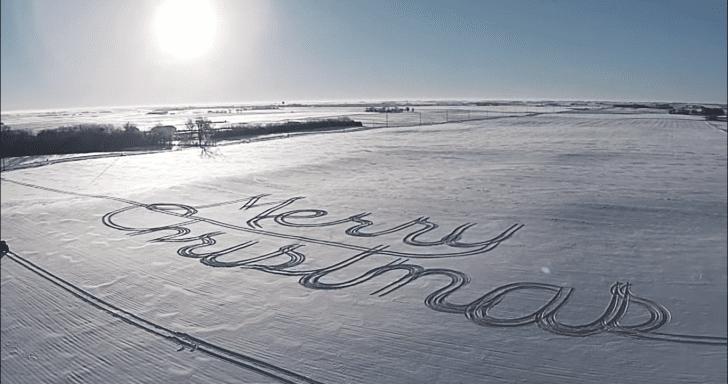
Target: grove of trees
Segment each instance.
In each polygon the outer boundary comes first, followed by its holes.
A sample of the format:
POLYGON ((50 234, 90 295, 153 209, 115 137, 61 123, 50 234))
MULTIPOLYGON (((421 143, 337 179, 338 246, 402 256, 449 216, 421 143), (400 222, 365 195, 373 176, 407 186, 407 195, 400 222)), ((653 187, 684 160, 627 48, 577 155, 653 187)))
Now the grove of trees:
POLYGON ((0 134, 0 152, 2 157, 10 157, 40 155, 99 152, 108 152, 137 147, 157 147, 171 144, 162 136, 140 131, 135 125, 128 123, 121 129, 115 128, 111 125, 95 124, 85 124, 42 130, 34 135, 26 131, 13 129, 7 125, 3 125, 0 134))
POLYGON ((362 126, 362 123, 348 118, 341 118, 314 120, 299 122, 293 121, 268 124, 238 124, 219 129, 212 129, 213 122, 203 117, 193 120, 189 119, 185 124, 187 129, 183 131, 177 131, 174 135, 151 131, 147 132, 141 131, 133 124, 127 123, 120 129, 111 125, 97 124, 82 124, 42 130, 35 134, 22 130, 15 130, 3 123, 0 134, 0 153, 3 158, 24 156, 117 151, 134 148, 171 147, 173 138, 181 144, 203 147, 213 145, 217 140, 229 138, 255 136, 279 133, 287 133, 362 126))

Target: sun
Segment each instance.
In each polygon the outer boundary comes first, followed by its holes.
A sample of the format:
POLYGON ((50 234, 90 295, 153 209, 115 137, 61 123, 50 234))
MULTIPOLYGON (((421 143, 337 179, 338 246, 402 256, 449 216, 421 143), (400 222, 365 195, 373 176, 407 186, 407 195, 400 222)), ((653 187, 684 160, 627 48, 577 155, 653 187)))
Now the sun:
POLYGON ((154 26, 157 38, 161 48, 165 51, 183 60, 191 59, 200 56, 206 52, 212 44, 216 27, 216 23, 212 6, 206 0, 169 0, 158 8, 154 26))

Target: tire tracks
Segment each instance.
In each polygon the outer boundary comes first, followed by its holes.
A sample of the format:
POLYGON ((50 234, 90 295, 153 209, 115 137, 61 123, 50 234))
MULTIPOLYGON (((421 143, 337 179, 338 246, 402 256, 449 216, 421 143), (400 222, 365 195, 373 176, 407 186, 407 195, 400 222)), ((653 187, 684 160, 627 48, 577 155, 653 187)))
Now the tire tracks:
POLYGON ((102 311, 129 324, 156 336, 161 337, 180 346, 180 350, 186 348, 193 352, 198 351, 207 355, 226 361, 239 367, 259 373, 277 380, 282 383, 293 383, 320 384, 320 382, 294 372, 263 361, 219 346, 205 341, 185 333, 177 332, 139 317, 99 298, 40 267, 11 251, 6 254, 8 258, 85 302, 102 311))
MULTIPOLYGON (((479 247, 472 250, 458 253, 420 254, 390 251, 383 244, 372 248, 283 234, 237 226, 194 215, 199 212, 195 207, 179 204, 145 204, 119 198, 63 191, 10 180, 1 180, 47 191, 87 197, 108 199, 125 203, 129 206, 107 213, 102 220, 105 225, 116 230, 128 231, 130 235, 149 234, 160 231, 171 231, 175 233, 148 240, 152 242, 197 242, 178 248, 177 253, 182 257, 199 259, 202 264, 213 267, 253 269, 270 274, 299 277, 299 284, 307 288, 321 290, 343 289, 355 286, 392 271, 405 271, 402 277, 370 294, 386 295, 422 277, 439 275, 449 278, 451 282, 425 297, 425 305, 436 311, 462 314, 478 325, 492 327, 515 327, 536 324, 543 330, 562 336, 584 337, 607 332, 640 339, 704 345, 728 345, 727 338, 654 332, 669 323, 671 316, 669 311, 659 303, 633 295, 630 283, 617 282, 610 287, 611 299, 603 313, 594 321, 580 325, 563 324, 557 318, 557 314, 571 300, 574 288, 531 282, 517 282, 498 287, 467 305, 447 302, 449 295, 468 285, 470 278, 463 272, 440 268, 428 268, 409 263, 407 258, 440 258, 473 255, 488 252, 507 239, 524 225, 515 224, 494 238, 476 243, 459 243, 462 233, 474 224, 463 224, 438 241, 430 242, 420 241, 415 238, 438 227, 423 217, 386 230, 372 233, 360 231, 374 223, 363 219, 366 213, 328 223, 299 225, 285 221, 286 217, 313 218, 328 215, 324 210, 301 210, 270 216, 276 209, 289 205, 302 197, 292 198, 276 205, 247 222, 254 228, 260 220, 274 218, 277 223, 289 226, 325 227, 348 222, 359 223, 345 231, 350 236, 372 237, 395 232, 416 225, 425 227, 406 236, 403 241, 408 245, 419 246, 447 245, 454 247, 479 247), (297 250, 304 244, 287 245, 264 255, 236 261, 219 261, 218 257, 252 246, 256 241, 247 241, 219 251, 199 254, 196 250, 217 244, 214 237, 224 233, 219 231, 185 238, 190 232, 186 225, 202 222, 245 232, 355 250, 359 253, 331 266, 316 270, 288 270, 305 262, 306 256, 297 250), (528 315, 515 318, 498 318, 489 314, 490 310, 501 302, 508 293, 524 289, 544 290, 553 294, 552 298, 539 309, 528 315), (115 223, 111 218, 116 215, 140 207, 186 220, 174 225, 150 228, 129 228, 115 223), (373 268, 359 276, 346 281, 331 283, 320 281, 326 276, 374 255, 396 256, 396 260, 382 266, 373 268), (631 303, 650 312, 650 319, 636 325, 624 326, 619 323, 629 309, 631 303), (286 256, 288 261, 273 265, 258 262, 286 256)), ((204 345, 183 334, 179 336, 170 330, 157 334, 191 345, 204 345)), ((125 311, 123 318, 135 320, 152 332, 155 328, 125 311)), ((263 195, 258 195, 247 199, 243 209, 251 208, 263 195)), ((95 305, 108 312, 118 314, 119 309, 95 305)))

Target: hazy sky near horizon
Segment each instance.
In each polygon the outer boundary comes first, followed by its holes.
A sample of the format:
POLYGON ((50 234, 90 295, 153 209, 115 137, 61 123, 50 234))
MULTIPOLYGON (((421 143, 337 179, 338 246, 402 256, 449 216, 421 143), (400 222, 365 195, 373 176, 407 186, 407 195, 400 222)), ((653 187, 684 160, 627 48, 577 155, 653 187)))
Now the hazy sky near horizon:
MULTIPOLYGON (((458 1, 317 1, 209 0, 215 24, 211 46, 197 58, 182 59, 162 49, 155 28, 155 18, 164 0, 71 1, 51 0, 36 1, 2 0, 1 111, 105 106, 190 104, 335 100, 508 99, 676 101, 726 103, 726 48, 727 42, 726 1, 458 1)), ((198 31, 201 23, 187 23, 189 31, 198 31)))

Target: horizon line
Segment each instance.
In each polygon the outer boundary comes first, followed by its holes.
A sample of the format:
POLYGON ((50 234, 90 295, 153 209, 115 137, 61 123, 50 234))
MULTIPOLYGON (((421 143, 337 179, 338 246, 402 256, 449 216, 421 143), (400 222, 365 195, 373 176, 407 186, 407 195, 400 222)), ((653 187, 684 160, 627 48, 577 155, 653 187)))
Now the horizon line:
MULTIPOLYGON (((460 102, 465 103, 488 102, 581 102, 604 103, 651 103, 684 104, 708 104, 728 107, 727 102, 699 101, 635 100, 607 100, 570 98, 560 99, 538 98, 493 98, 489 99, 481 98, 429 98, 417 99, 397 98, 383 99, 361 99, 315 100, 293 100, 287 105, 300 105, 305 104, 312 105, 343 104, 362 105, 380 103, 402 103, 411 105, 415 103, 460 102)), ((266 105, 277 105, 285 107, 284 101, 280 102, 266 101, 224 101, 219 102, 181 103, 155 104, 137 104, 105 106, 82 106, 8 110, 0 110, 0 115, 21 113, 40 112, 58 112, 74 110, 89 110, 143 108, 156 109, 171 108, 223 108, 266 105)))

